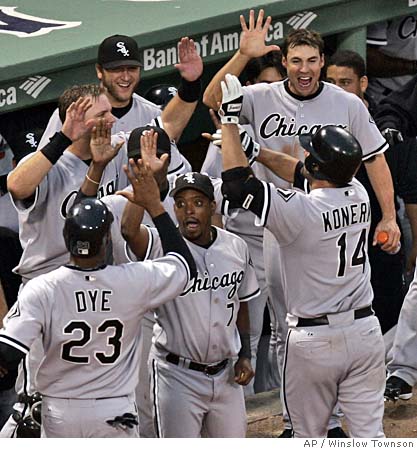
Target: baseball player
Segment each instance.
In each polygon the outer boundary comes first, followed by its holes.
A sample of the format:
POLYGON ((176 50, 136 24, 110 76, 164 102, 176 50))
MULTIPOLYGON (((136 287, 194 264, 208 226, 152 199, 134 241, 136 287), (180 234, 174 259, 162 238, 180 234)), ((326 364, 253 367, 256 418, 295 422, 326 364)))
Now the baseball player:
MULTIPOLYGON (((66 215, 73 202, 79 188, 87 174, 89 167, 84 161, 88 161, 96 149, 96 145, 90 148, 91 128, 101 120, 110 128, 114 120, 108 100, 99 87, 92 85, 70 87, 60 98, 60 106, 64 121, 62 131, 56 134, 49 144, 41 150, 27 156, 8 176, 8 188, 19 215, 20 238, 23 249, 23 254, 15 271, 22 276, 22 284, 41 274, 46 273, 69 262, 69 255, 62 237, 62 229, 66 215)), ((100 183, 100 197, 128 184, 122 166, 127 161, 126 153, 119 152, 120 144, 116 144, 105 149, 104 159, 112 160, 107 166, 100 183)), ((20 393, 26 398, 35 392, 34 375, 42 354, 41 343, 39 339, 32 347, 28 356, 23 362, 25 367, 20 373, 21 378, 16 385, 20 393)), ((16 421, 11 418, 1 431, 0 436, 11 437, 16 429, 16 421)), ((103 148, 98 146, 97 150, 100 154, 103 148)), ((22 404, 15 408, 22 410, 22 404)))
POLYGON ((96 199, 84 199, 72 207, 65 221, 63 234, 67 248, 71 255, 69 264, 32 280, 23 288, 16 305, 7 316, 5 327, 0 334, 0 366, 10 368, 16 366, 38 336, 42 336, 45 354, 37 373, 37 385, 42 395, 42 437, 138 437, 136 408, 134 398, 138 357, 138 331, 141 319, 147 309, 156 307, 179 294, 196 273, 195 264, 188 249, 159 200, 159 191, 150 169, 142 165, 137 172, 135 186, 140 195, 140 203, 152 217, 161 237, 164 257, 156 261, 115 266, 105 266, 107 247, 111 243, 110 228, 112 216, 104 204, 96 199))
POLYGON ((369 198, 365 189, 353 176, 361 164, 362 152, 360 144, 349 132, 338 126, 326 125, 313 134, 306 133, 299 136, 301 146, 306 150, 305 165, 300 162, 293 163, 294 173, 305 172, 312 191, 307 195, 297 190, 284 190, 254 177, 241 147, 237 126, 242 97, 240 82, 235 76, 227 75, 226 82, 222 82, 223 100, 220 112, 222 119, 223 192, 225 197, 258 215, 256 225, 268 227, 277 239, 282 264, 283 282, 288 311, 287 320, 289 325, 283 374, 284 384, 284 400, 292 424, 295 437, 326 437, 329 417, 337 401, 344 413, 352 437, 383 437, 382 421, 384 409, 383 395, 385 374, 384 347, 380 325, 371 308, 372 291, 367 253, 367 240, 370 223, 369 198))
MULTIPOLYGON (((263 353, 260 341, 263 328, 265 308, 268 302, 268 291, 265 278, 265 271, 263 253, 263 230, 255 226, 252 212, 248 211, 233 218, 224 216, 224 228, 243 238, 247 244, 254 266, 261 293, 256 302, 252 302, 248 304, 250 316, 250 331, 252 355, 252 365, 256 372, 254 381, 244 388, 245 395, 251 395, 255 392, 260 392, 275 388, 280 385, 279 373, 277 369, 276 354, 275 330, 273 326, 277 320, 272 319, 272 327, 269 348, 270 355, 263 353)), ((251 59, 244 69, 248 79, 246 85, 261 83, 271 83, 285 79, 285 70, 281 63, 281 53, 275 51, 258 58, 251 59)), ((220 178, 222 170, 221 148, 213 142, 210 142, 205 159, 200 172, 206 173, 212 177, 220 178)), ((212 110, 209 110, 216 129, 221 128, 221 124, 212 110)), ((242 127, 249 135, 254 136, 251 125, 247 124, 242 127)), ((264 167, 255 162, 251 167, 256 174, 258 169, 262 171, 264 167)), ((270 316, 274 312, 273 308, 268 307, 270 316)), ((212 140, 212 136, 207 134, 202 135, 212 140)))
MULTIPOLYGON (((176 224, 176 218, 174 212, 174 200, 168 194, 173 185, 175 177, 167 175, 167 166, 171 149, 168 136, 162 129, 147 126, 134 129, 130 135, 127 146, 129 157, 136 159, 140 158, 150 165, 158 182, 164 207, 176 224), (152 147, 149 137, 153 135, 156 141, 152 147)), ((124 238, 135 235, 141 222, 150 226, 153 222, 147 213, 120 195, 111 195, 102 199, 114 214, 114 222, 112 228, 113 254, 115 263, 119 263, 129 261, 125 246, 124 238), (126 209, 126 214, 122 213, 126 209)), ((150 395, 149 377, 147 364, 152 338, 152 332, 155 321, 152 313, 148 313, 142 320, 140 346, 141 346, 139 370, 139 381, 136 391, 137 398, 141 437, 155 437, 155 433, 152 415, 152 406, 150 400, 150 395)), ((221 194, 221 179, 213 179, 216 202, 216 218, 220 217, 223 198, 221 194)), ((91 185, 84 184, 81 189, 85 195, 96 195, 91 189, 91 185)), ((128 186, 125 190, 130 193, 132 188, 128 186)), ((216 222, 221 223, 221 219, 216 222)))
MULTIPOLYGON (((177 66, 181 75, 181 84, 178 94, 184 102, 181 109, 171 107, 161 113, 161 108, 140 96, 134 92, 139 84, 142 64, 140 60, 139 50, 136 41, 129 36, 119 35, 113 35, 103 40, 99 47, 96 68, 97 77, 104 88, 109 101, 112 107, 112 113, 116 119, 112 128, 112 133, 127 132, 137 127, 150 123, 160 116, 155 125, 160 126, 159 120, 163 122, 172 142, 172 154, 169 173, 181 173, 191 170, 191 166, 184 156, 180 153, 175 143, 180 137, 183 130, 195 108, 201 89, 202 60, 196 52, 194 42, 185 36, 179 43, 179 62, 177 66)), ((60 119, 58 110, 56 110, 51 117, 38 148, 42 148, 46 145, 53 134, 61 129, 62 123, 60 119)))
MULTIPOLYGON (((153 331, 153 341, 150 360, 151 384, 155 426, 158 437, 201 437, 202 429, 207 437, 244 437, 246 433, 246 416, 242 386, 248 383, 254 374, 250 364, 249 320, 247 302, 259 294, 259 290, 247 247, 242 239, 222 229, 211 226, 211 217, 215 211, 214 188, 208 176, 192 172, 177 177, 170 195, 175 200, 174 209, 181 233, 185 238, 198 267, 198 277, 166 308, 157 308, 155 312, 156 324, 153 331)), ((159 257, 160 252, 160 241, 155 232, 142 226, 140 232, 128 236, 129 247, 139 259, 159 257)), ((133 200, 137 192, 123 194, 133 200)))
MULTIPOLYGON (((320 73, 324 63, 323 42, 319 34, 305 29, 291 31, 287 37, 282 48, 283 64, 287 71, 288 79, 277 83, 246 86, 242 89, 243 101, 240 123, 250 123, 254 129, 256 141, 262 146, 279 151, 285 146, 291 155, 303 160, 304 156, 303 151, 298 144, 298 137, 301 133, 317 131, 322 125, 333 124, 342 126, 353 134, 361 144, 365 166, 382 211, 382 220, 377 224, 372 242, 375 246, 377 233, 383 230, 391 237, 381 248, 388 252, 396 249, 400 236, 400 232, 395 220, 395 210, 391 175, 383 154, 389 146, 380 133, 361 100, 328 83, 320 81, 320 73)), ((265 37, 271 21, 270 16, 264 21, 264 11, 261 9, 255 22, 255 11, 251 10, 248 26, 243 16, 240 17, 242 32, 239 50, 227 64, 213 77, 204 94, 204 102, 215 110, 221 98, 220 82, 227 72, 238 76, 249 59, 277 49, 275 45, 265 46, 265 37)), ((265 229, 264 242, 264 252, 266 276, 271 303, 276 308, 273 316, 277 318, 278 366, 282 367, 287 327, 285 319, 287 313, 280 271, 269 270, 282 263, 277 259, 278 248, 273 235, 265 229)), ((263 176, 257 172, 257 176, 282 188, 287 188, 291 185, 274 174, 265 167, 263 176)), ((340 427, 340 423, 335 422, 328 427, 340 427)))

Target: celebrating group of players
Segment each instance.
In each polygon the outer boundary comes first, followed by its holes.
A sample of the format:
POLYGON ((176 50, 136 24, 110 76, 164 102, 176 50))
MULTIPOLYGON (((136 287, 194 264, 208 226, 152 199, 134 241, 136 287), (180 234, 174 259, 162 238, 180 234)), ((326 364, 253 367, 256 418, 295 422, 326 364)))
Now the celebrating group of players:
POLYGON ((63 93, 37 151, 27 156, 8 176, 8 189, 17 210, 23 254, 16 271, 23 277, 18 300, 5 317, 0 335, 0 378, 20 368, 18 401, 0 437, 41 436, 52 437, 245 437, 247 424, 243 387, 252 382, 264 307, 268 303, 275 332, 286 340, 277 365, 281 381, 281 396, 287 428, 294 437, 325 436, 341 423, 330 419, 343 412, 350 437, 384 437, 385 348, 380 325, 372 309, 373 295, 367 245, 372 216, 367 190, 354 177, 362 162, 383 214, 369 238, 375 246, 379 231, 388 233, 381 251, 392 252, 398 248, 400 233, 396 220, 392 178, 383 153, 389 147, 360 98, 319 79, 324 63, 324 44, 319 34, 302 28, 289 33, 281 50, 287 78, 271 83, 260 82, 242 87, 237 77, 250 61, 280 49, 264 43, 271 20, 261 9, 257 17, 251 10, 248 22, 241 16, 242 31, 239 50, 213 78, 205 90, 203 103, 220 113, 219 128, 213 138, 222 151, 213 153, 222 170, 209 176, 194 171, 175 145, 193 114, 201 94, 203 64, 191 38, 183 37, 179 43, 180 88, 163 109, 135 94, 141 67, 136 41, 126 36, 113 35, 100 44, 96 69, 100 85, 74 86, 63 93))

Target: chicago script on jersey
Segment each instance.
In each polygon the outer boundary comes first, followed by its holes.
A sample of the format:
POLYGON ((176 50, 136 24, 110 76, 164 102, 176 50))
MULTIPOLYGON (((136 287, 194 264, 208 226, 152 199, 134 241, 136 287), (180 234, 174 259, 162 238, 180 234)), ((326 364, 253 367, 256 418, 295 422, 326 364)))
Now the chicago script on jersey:
POLYGON ((198 291, 216 290, 220 288, 226 288, 231 287, 227 295, 230 300, 236 293, 238 286, 241 282, 245 273, 242 271, 238 272, 234 271, 224 273, 221 277, 215 276, 211 278, 207 272, 204 272, 204 278, 202 279, 198 273, 198 277, 194 278, 193 280, 186 290, 180 295, 181 297, 191 293, 200 292, 198 291))
MULTIPOLYGON (((283 116, 278 113, 272 113, 264 119, 260 127, 260 135, 263 139, 267 139, 271 137, 284 136, 297 136, 303 133, 308 133, 315 134, 324 124, 315 124, 310 126, 306 124, 302 124, 297 127, 294 117, 289 119, 285 116, 283 116)), ((337 125, 343 128, 347 128, 346 124, 331 124, 333 125, 337 125)))

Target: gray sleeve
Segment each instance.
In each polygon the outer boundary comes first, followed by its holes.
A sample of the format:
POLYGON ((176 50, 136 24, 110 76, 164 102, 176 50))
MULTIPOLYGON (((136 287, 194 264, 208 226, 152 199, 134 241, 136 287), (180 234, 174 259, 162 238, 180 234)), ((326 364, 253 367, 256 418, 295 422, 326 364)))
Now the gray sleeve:
POLYGON ((351 118, 351 132, 358 140, 361 145, 363 153, 363 161, 371 157, 384 152, 389 148, 387 141, 381 134, 378 128, 368 110, 361 100, 358 97, 354 96, 350 98, 350 107, 349 114, 351 118))
POLYGON ((48 144, 50 139, 56 132, 60 131, 62 127, 62 123, 59 117, 59 114, 58 107, 53 113, 41 138, 38 146, 38 150, 43 148, 47 144, 48 144))
POLYGON ((276 237, 278 241, 281 245, 289 244, 295 240, 303 229, 305 221, 305 216, 307 209, 307 202, 305 196, 302 192, 294 190, 287 190, 275 187, 273 184, 262 181, 264 192, 264 203, 262 206, 262 215, 255 218, 255 225, 260 226, 264 226, 270 230, 276 237))
POLYGON ((0 332, 0 341, 10 345, 25 354, 27 354, 34 340, 41 335, 41 333, 45 326, 45 312, 44 303, 46 296, 42 294, 42 290, 32 282, 28 282, 19 295, 18 300, 9 311, 4 320, 4 327, 0 332))
POLYGON ((242 258, 245 262, 245 268, 243 278, 238 290, 238 297, 241 302, 245 302, 257 297, 260 293, 260 291, 255 271, 252 260, 250 256, 247 244, 242 240, 242 258))
POLYGON ((254 107, 253 86, 245 86, 242 88, 243 94, 243 99, 242 108, 239 120, 241 124, 245 124, 254 123, 254 107))

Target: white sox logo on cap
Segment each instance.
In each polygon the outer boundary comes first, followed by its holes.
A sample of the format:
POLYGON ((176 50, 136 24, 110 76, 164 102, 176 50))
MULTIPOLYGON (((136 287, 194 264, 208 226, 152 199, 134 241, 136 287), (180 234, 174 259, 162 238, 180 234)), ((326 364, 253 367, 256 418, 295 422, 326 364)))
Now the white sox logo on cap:
POLYGON ((124 42, 120 41, 116 43, 116 45, 118 48, 117 52, 123 53, 121 54, 126 57, 130 55, 130 54, 126 47, 124 42))
POLYGON ((195 179, 194 178, 193 173, 189 172, 190 173, 185 174, 183 178, 186 182, 190 184, 194 184, 195 183, 195 179))

